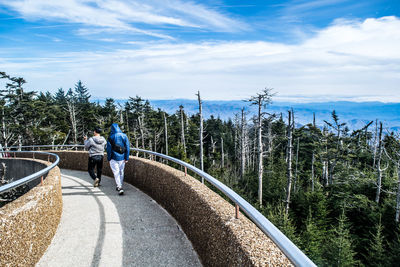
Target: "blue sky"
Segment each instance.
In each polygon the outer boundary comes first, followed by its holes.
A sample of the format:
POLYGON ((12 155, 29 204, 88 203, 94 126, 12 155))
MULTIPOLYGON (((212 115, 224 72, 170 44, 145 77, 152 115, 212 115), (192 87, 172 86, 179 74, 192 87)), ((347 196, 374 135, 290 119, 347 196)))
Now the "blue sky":
POLYGON ((136 95, 151 99, 194 98, 198 89, 205 99, 244 99, 267 87, 274 88, 278 100, 302 101, 343 100, 400 102, 400 34, 400 0, 379 0, 351 1, 347 0, 275 1, 209 1, 157 0, 140 1, 104 0, 65 0, 61 1, 39 0, 0 0, 0 70, 14 76, 23 76, 28 82, 26 89, 55 92, 60 87, 67 89, 80 80, 89 88, 93 96, 102 98, 106 97, 123 98, 136 95))

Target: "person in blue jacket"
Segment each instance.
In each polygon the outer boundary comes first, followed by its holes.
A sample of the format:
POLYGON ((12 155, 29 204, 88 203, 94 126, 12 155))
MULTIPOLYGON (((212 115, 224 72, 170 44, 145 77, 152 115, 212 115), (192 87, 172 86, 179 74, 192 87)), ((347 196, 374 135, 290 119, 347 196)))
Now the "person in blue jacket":
POLYGON ((115 181, 117 186, 117 190, 120 195, 124 194, 123 188, 124 172, 124 168, 129 159, 130 149, 130 144, 127 136, 122 132, 117 123, 113 123, 111 126, 111 131, 108 139, 107 140, 107 158, 110 163, 110 166, 114 175, 115 181))

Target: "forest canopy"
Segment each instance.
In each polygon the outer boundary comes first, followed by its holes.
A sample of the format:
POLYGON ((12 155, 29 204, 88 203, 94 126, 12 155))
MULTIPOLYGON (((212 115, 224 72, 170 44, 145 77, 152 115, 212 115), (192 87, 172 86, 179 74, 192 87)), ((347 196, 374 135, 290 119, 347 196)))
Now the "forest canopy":
MULTIPOLYGON (((400 202, 400 143, 398 135, 385 129, 380 121, 374 118, 362 128, 350 131, 333 109, 330 120, 321 125, 315 125, 315 119, 308 124, 296 127, 296 111, 291 109, 285 114, 268 114, 268 105, 273 97, 273 91, 267 88, 243 103, 242 112, 225 121, 213 116, 203 119, 201 113, 188 116, 183 106, 176 107, 176 112, 172 114, 152 108, 149 102, 139 96, 130 97, 121 105, 112 98, 107 98, 104 104, 93 102, 88 88, 80 81, 67 90, 59 88, 56 93, 24 91, 25 80, 20 77, 11 77, 4 72, 0 72, 0 78, 6 83, 0 92, 1 114, 0 141, 1 147, 50 144, 80 144, 84 135, 90 135, 95 127, 99 126, 104 129, 106 138, 111 124, 117 122, 129 138, 133 146, 170 155, 203 169, 236 191, 263 214, 309 256, 318 266, 397 266, 400 259, 400 237, 399 224, 400 202), (245 109, 250 105, 257 105, 259 113, 251 118, 245 109)), ((206 105, 198 92, 199 105, 206 105)))

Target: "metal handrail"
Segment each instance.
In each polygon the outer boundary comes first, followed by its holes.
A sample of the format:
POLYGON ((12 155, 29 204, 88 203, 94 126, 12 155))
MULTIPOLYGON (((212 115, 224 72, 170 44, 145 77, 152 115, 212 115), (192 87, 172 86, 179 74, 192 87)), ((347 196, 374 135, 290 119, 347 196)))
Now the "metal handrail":
POLYGON ((316 266, 304 253, 275 226, 256 209, 239 195, 217 179, 195 167, 183 161, 166 155, 151 151, 135 148, 133 148, 134 151, 145 153, 159 157, 176 163, 192 171, 206 180, 222 192, 232 201, 243 210, 246 215, 270 238, 274 241, 274 242, 291 261, 297 266, 316 266))
MULTIPOLYGON (((133 151, 144 153, 165 159, 173 162, 185 167, 185 174, 188 168, 189 169, 207 181, 218 189, 232 201, 234 202, 237 208, 236 210, 238 213, 238 207, 243 210, 246 215, 269 237, 296 266, 316 266, 294 243, 290 240, 275 226, 256 209, 239 195, 220 181, 190 164, 178 159, 159 153, 137 148, 132 148, 133 151)), ((59 147, 84 147, 84 145, 39 145, 35 146, 28 146, 34 148, 59 147)), ((23 146, 21 147, 8 147, 11 148, 23 148, 27 146, 23 146)))
MULTIPOLYGON (((84 147, 84 145, 78 144, 74 144, 72 145, 39 145, 21 146, 17 146, 3 147, 2 149, 18 149, 33 148, 31 149, 40 148, 61 148, 66 147, 70 148, 79 147, 84 147)), ((6 151, 4 152, 9 152, 7 151, 6 151)), ((2 152, 1 150, 0 153, 2 152)))
MULTIPOLYGON (((10 153, 26 153, 43 154, 49 156, 54 156, 56 159, 51 165, 37 172, 23 178, 17 180, 8 184, 4 185, 0 187, 0 193, 3 193, 9 191, 22 185, 30 182, 46 174, 51 170, 58 165, 59 161, 59 156, 53 153, 37 151, 13 151, 10 153)), ((0 155, 2 153, 9 153, 11 152, 4 151, 0 151, 0 155)))

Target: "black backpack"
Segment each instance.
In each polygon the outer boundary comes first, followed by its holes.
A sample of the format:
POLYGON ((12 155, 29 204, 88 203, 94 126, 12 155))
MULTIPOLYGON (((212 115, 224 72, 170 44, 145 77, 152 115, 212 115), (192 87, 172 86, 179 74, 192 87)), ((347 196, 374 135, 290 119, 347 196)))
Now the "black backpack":
POLYGON ((114 140, 112 140, 109 136, 108 140, 111 145, 112 150, 120 154, 124 154, 126 150, 127 149, 123 146, 122 146, 115 144, 114 140))

